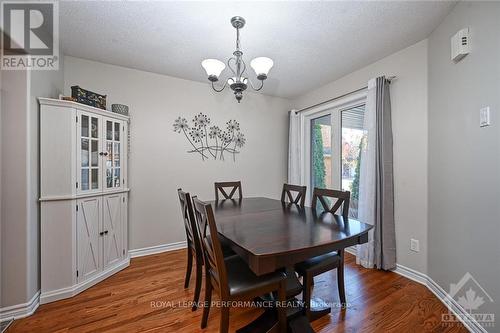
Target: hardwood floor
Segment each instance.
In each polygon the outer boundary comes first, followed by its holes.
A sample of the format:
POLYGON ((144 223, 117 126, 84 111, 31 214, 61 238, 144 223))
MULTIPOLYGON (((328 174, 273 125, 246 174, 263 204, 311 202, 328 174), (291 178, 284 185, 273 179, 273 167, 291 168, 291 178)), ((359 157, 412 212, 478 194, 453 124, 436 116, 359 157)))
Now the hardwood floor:
MULTIPOLYGON (((212 308, 207 329, 201 331, 200 326, 202 308, 192 313, 190 304, 182 305, 192 300, 194 285, 194 273, 188 290, 183 288, 186 259, 185 249, 166 253, 133 259, 130 267, 122 271, 73 298, 40 306, 34 315, 14 322, 7 332, 11 333, 20 332, 179 332, 218 332, 219 322, 219 313, 217 308, 212 308)), ((344 311, 334 307, 331 314, 314 322, 313 327, 317 333, 345 332, 468 332, 460 323, 450 327, 441 326, 441 314, 447 312, 445 306, 425 287, 394 273, 363 269, 355 264, 353 255, 346 254, 345 280, 347 301, 351 305, 344 311)), ((316 278, 313 295, 329 302, 336 303, 338 298, 335 272, 328 272, 316 278)), ((249 308, 231 309, 230 330, 232 332, 248 323, 260 314, 262 310, 249 308)))

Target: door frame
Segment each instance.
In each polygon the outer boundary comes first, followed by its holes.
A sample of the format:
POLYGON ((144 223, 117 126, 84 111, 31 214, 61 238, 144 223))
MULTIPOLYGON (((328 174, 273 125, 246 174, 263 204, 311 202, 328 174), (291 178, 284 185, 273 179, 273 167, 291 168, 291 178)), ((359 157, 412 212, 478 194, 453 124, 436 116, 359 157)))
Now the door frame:
POLYGON ((341 112, 343 111, 366 103, 367 93, 367 89, 344 97, 300 113, 300 139, 301 145, 300 149, 301 171, 301 183, 308 188, 307 196, 309 196, 307 203, 311 201, 313 189, 311 185, 311 121, 317 118, 327 115, 331 115, 331 124, 332 166, 331 174, 333 178, 332 183, 334 189, 341 189, 341 163, 342 133, 341 112))

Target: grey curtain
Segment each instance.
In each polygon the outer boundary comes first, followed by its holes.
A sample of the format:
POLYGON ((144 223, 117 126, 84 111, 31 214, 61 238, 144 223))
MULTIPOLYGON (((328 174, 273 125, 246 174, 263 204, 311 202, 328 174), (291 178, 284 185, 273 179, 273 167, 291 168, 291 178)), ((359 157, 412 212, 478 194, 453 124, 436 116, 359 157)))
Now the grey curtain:
POLYGON ((374 226, 368 235, 368 242, 357 246, 357 253, 356 262, 366 268, 393 269, 396 265, 393 179, 393 148, 389 83, 384 76, 369 80, 363 127, 366 134, 361 154, 358 214, 358 219, 363 222, 374 226))
POLYGON ((384 77, 378 77, 376 80, 376 91, 375 110, 376 120, 375 125, 376 129, 375 150, 375 215, 374 240, 375 254, 374 256, 376 268, 387 270, 396 268, 396 248, 395 231, 394 208, 393 156, 393 143, 390 96, 390 82, 384 77))

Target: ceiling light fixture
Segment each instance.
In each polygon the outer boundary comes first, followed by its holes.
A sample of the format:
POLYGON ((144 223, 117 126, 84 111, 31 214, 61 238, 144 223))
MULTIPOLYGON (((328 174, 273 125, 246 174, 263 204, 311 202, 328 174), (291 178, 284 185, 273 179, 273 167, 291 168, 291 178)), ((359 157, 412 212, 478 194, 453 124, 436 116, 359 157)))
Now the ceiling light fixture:
POLYGON ((250 64, 257 76, 257 79, 261 81, 260 87, 256 88, 246 76, 246 65, 242 57, 243 53, 240 49, 240 45, 239 30, 245 26, 245 19, 239 16, 236 16, 231 19, 231 24, 236 30, 236 49, 233 53, 233 56, 227 60, 227 66, 231 71, 233 75, 227 79, 222 87, 218 88, 215 86, 215 82, 219 81, 220 75, 225 68, 226 64, 216 59, 204 59, 201 64, 205 70, 214 91, 219 92, 223 91, 227 85, 233 90, 237 101, 240 103, 243 96, 243 91, 247 90, 248 84, 256 91, 261 90, 264 84, 264 81, 273 65, 273 60, 266 57, 258 57, 252 60, 250 64))

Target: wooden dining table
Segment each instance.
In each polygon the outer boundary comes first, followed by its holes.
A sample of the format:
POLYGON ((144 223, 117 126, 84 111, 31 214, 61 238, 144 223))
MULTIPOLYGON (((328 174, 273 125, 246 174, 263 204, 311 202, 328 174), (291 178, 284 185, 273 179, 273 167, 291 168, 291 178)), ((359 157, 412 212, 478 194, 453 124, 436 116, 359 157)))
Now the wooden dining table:
MULTIPOLYGON (((372 226, 353 219, 345 219, 339 215, 317 211, 309 207, 302 207, 263 197, 211 201, 219 234, 231 247, 237 254, 245 260, 252 271, 257 275, 262 275, 279 270, 287 271, 287 297, 290 301, 287 306, 287 314, 290 332, 313 332, 308 319, 304 316, 301 303, 294 298, 302 292, 302 286, 293 269, 294 265, 304 260, 333 251, 341 250, 351 246, 368 242, 368 232, 372 226)), ((267 307, 263 314, 250 324, 238 330, 238 333, 261 332, 268 332, 276 322, 276 311, 267 307)), ((328 304, 319 299, 313 299, 311 310, 311 320, 327 315, 331 310, 328 304)))

